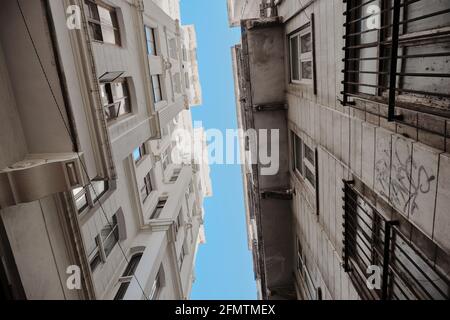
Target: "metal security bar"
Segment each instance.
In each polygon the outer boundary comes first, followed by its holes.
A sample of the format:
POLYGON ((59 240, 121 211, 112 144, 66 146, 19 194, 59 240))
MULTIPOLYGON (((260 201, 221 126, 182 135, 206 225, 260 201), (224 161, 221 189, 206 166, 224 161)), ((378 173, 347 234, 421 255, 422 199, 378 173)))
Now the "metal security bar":
POLYGON ((343 0, 347 3, 345 28, 345 63, 344 78, 343 105, 351 105, 349 97, 362 95, 382 98, 388 105, 388 121, 401 120, 394 112, 399 95, 408 95, 423 100, 424 104, 431 99, 438 99, 445 109, 449 109, 450 103, 450 65, 448 64, 450 36, 450 1, 418 0, 343 0), (438 66, 435 72, 433 65, 438 66))
POLYGON ((420 250, 403 235, 397 227, 393 227, 393 243, 391 260, 389 266, 389 299, 402 300, 446 300, 450 299, 450 285, 449 274, 445 275, 433 266, 426 257, 423 256, 420 250))
POLYGON ((423 255, 419 249, 400 232, 397 221, 389 221, 358 191, 354 188, 352 181, 344 181, 344 235, 343 258, 345 271, 349 273, 351 281, 362 298, 368 300, 410 300, 433 299, 450 299, 450 284, 448 276, 443 274, 423 255), (375 271, 379 270, 380 282, 380 287, 372 287, 368 285, 368 278, 375 271))

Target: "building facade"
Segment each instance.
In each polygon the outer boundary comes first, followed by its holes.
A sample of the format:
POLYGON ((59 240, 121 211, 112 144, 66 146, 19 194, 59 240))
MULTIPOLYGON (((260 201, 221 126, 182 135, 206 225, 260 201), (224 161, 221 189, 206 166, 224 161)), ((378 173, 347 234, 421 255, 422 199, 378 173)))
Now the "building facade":
MULTIPOLYGON (((205 242, 203 226, 203 198, 212 195, 208 164, 195 162, 202 155, 186 152, 171 135, 181 127, 195 140, 189 108, 202 102, 196 59, 192 49, 196 47, 194 27, 181 27, 178 1, 126 0, 9 1, 2 2, 0 41, 1 96, 0 155, 0 252, 3 263, 0 269, 2 298, 16 299, 188 299, 194 279, 194 264, 198 245, 205 242)), ((206 144, 201 139, 199 153, 205 152, 206 144)))
MULTIPOLYGON (((261 175, 263 165, 260 160, 254 164, 248 159, 255 158, 247 139, 241 140, 241 149, 246 155, 247 164, 243 168, 249 241, 253 254, 260 299, 450 299, 450 183, 449 126, 450 96, 449 85, 450 1, 405 1, 275 0, 261 1, 249 12, 247 1, 228 0, 230 26, 241 26, 242 41, 232 49, 234 65, 239 126, 244 129, 274 129, 279 131, 280 168, 276 176, 261 175)), ((262 141, 257 140, 258 149, 267 148, 262 141)))

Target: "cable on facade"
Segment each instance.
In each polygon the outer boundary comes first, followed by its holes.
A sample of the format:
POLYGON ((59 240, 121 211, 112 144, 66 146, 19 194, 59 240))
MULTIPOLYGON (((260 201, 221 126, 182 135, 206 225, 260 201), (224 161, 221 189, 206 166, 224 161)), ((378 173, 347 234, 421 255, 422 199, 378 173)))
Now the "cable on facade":
MULTIPOLYGON (((73 144, 76 145, 76 139, 72 134, 69 127, 64 118, 63 113, 56 98, 55 94, 50 83, 48 76, 46 72, 39 54, 35 43, 31 34, 27 21, 24 14, 19 0, 16 0, 20 13, 26 29, 27 33, 32 45, 38 61, 42 72, 49 88, 51 94, 57 108, 62 121, 67 132, 73 144)), ((89 180, 89 185, 93 191, 96 199, 93 203, 98 203, 105 218, 112 231, 114 226, 111 222, 107 215, 91 181, 89 180)), ((120 244, 119 239, 113 231, 113 236, 114 236, 127 264, 130 262, 126 255, 124 250, 120 244)), ((145 300, 149 300, 148 299, 142 286, 137 277, 133 273, 133 278, 135 279, 141 290, 145 300)), ((88 176, 88 171, 78 152, 77 151, 77 156, 85 174, 88 176)))
POLYGON ((306 11, 306 7, 303 5, 302 0, 298 0, 299 3, 301 7, 301 9, 308 20, 311 22, 311 17, 307 15, 306 11))

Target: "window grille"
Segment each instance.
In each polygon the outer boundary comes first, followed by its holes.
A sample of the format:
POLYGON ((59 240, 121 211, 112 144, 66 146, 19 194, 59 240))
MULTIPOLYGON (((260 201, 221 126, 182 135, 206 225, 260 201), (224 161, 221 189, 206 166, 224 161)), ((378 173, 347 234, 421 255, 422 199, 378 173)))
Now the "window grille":
POLYGON ((349 273, 350 278, 361 298, 369 300, 420 300, 427 299, 446 300, 450 298, 450 281, 447 275, 442 274, 417 246, 413 243, 400 231, 398 222, 388 220, 362 195, 354 188, 352 182, 344 181, 344 241, 343 258, 345 271, 349 273), (379 288, 372 289, 367 283, 369 276, 374 274, 370 266, 378 268, 381 282, 379 288))
POLYGON ((421 112, 439 114, 444 109, 448 110, 450 98, 450 65, 448 61, 450 54, 449 48, 450 36, 450 2, 433 0, 346 0, 347 6, 345 13, 346 21, 344 25, 346 29, 345 40, 345 57, 343 104, 352 105, 349 97, 363 97, 388 104, 387 121, 403 120, 395 113, 395 108, 399 101, 413 101, 426 106, 421 112), (434 108, 430 108, 430 100, 434 108))

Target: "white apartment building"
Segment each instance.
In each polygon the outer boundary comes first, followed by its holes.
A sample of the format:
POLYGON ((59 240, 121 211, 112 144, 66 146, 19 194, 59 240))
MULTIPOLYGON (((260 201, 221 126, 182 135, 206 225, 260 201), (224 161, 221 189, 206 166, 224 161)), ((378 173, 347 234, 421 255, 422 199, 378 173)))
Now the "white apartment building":
MULTIPOLYGON (((450 295, 450 91, 449 34, 450 20, 450 1, 350 0, 264 0, 260 1, 228 0, 230 26, 242 29, 241 43, 233 48, 238 120, 242 129, 279 129, 280 171, 274 176, 261 175, 262 163, 243 167, 249 241, 261 299, 369 299, 378 300, 449 299, 450 295)), ((246 140, 240 142, 243 155, 251 150, 246 140)), ((267 146, 258 141, 258 147, 266 150, 267 146)))
MULTIPOLYGON (((180 126, 194 135, 189 107, 201 103, 201 93, 195 51, 195 32, 192 26, 181 27, 178 1, 126 0, 61 0, 25 1, 5 0, 0 11, 0 188, 0 253, 3 263, 0 268, 1 294, 6 299, 188 299, 194 279, 194 264, 198 245, 205 242, 203 226, 203 199, 212 194, 208 163, 195 161, 200 155, 186 154, 170 136, 180 126), (181 153, 185 162, 172 161, 181 153)), ((206 152, 205 140, 199 142, 201 153, 206 152)))

